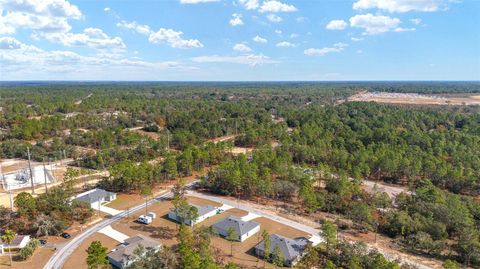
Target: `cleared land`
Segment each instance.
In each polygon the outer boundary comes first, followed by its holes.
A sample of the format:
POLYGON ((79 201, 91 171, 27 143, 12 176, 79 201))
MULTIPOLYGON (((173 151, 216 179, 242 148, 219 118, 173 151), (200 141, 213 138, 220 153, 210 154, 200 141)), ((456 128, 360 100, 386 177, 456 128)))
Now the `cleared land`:
MULTIPOLYGON (((165 245, 170 246, 177 244, 177 239, 178 225, 167 217, 168 212, 173 206, 170 201, 162 201, 149 207, 147 211, 152 211, 157 214, 157 218, 149 225, 138 224, 134 221, 140 214, 144 214, 144 210, 133 215, 130 218, 122 220, 112 225, 112 228, 127 235, 132 236, 138 234, 142 234, 160 242, 165 245)), ((232 261, 248 268, 254 267, 257 265, 263 265, 263 261, 257 259, 253 253, 253 248, 261 239, 261 234, 259 233, 242 242, 235 242, 233 246, 233 256, 230 256, 231 243, 222 237, 216 236, 212 237, 211 244, 215 252, 215 256, 225 261, 232 261)), ((261 217, 252 220, 261 224, 261 230, 266 229, 270 234, 275 233, 290 237, 309 236, 308 234, 277 222, 261 217)), ((207 227, 229 216, 235 216, 242 217, 246 216, 249 212, 235 208, 233 208, 207 219, 198 225, 207 227)), ((212 201, 194 197, 188 197, 187 200, 192 203, 199 205, 203 205, 222 206, 219 203, 212 201)), ((274 268, 274 266, 267 263, 265 268, 274 268)))
POLYGON ((480 105, 480 95, 473 96, 459 95, 425 95, 414 93, 398 93, 376 92, 361 92, 352 96, 348 97, 348 101, 373 102, 383 103, 402 104, 425 105, 480 105))
POLYGON ((86 261, 87 254, 86 251, 89 246, 92 242, 97 240, 101 242, 103 246, 107 247, 110 250, 114 248, 118 245, 118 242, 105 235, 98 233, 96 233, 83 242, 69 257, 65 264, 64 264, 63 268, 67 269, 72 268, 88 268, 86 261))
MULTIPOLYGON (((40 249, 37 249, 32 257, 26 261, 14 261, 13 265, 11 268, 9 265, 9 259, 8 255, 0 255, 0 269, 24 269, 41 268, 49 259, 53 253, 53 249, 42 248, 38 248, 40 249)), ((70 267, 73 268, 78 268, 76 267, 70 267)))

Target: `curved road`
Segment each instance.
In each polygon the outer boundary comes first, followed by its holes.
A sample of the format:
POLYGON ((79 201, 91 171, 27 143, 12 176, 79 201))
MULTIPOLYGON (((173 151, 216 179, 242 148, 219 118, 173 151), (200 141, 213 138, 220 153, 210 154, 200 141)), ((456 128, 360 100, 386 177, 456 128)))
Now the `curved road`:
MULTIPOLYGON (((89 228, 75 237, 53 255, 44 267, 44 269, 62 269, 63 265, 67 259, 73 252, 77 248, 89 237, 105 227, 114 223, 127 216, 127 212, 122 212, 89 228)), ((324 239, 319 236, 319 230, 309 226, 269 213, 249 206, 238 201, 236 202, 215 196, 203 194, 194 191, 187 194, 188 195, 211 200, 250 212, 260 216, 265 217, 297 229, 310 233, 313 238, 309 238, 316 243, 320 243, 324 239)), ((399 260, 403 263, 413 265, 421 269, 430 269, 431 267, 412 260, 408 258, 393 254, 381 249, 377 249, 390 260, 399 260)), ((172 191, 167 192, 162 194, 149 201, 149 205, 173 196, 172 191)), ((144 209, 145 204, 140 204, 130 209, 131 213, 144 209)), ((190 187, 199 181, 194 181, 186 185, 186 187, 190 187)))
MULTIPOLYGON (((122 211, 124 212, 118 214, 91 227, 75 237, 64 246, 61 249, 57 250, 44 267, 44 269, 62 269, 63 265, 67 259, 74 251, 77 248, 89 237, 105 227, 114 223, 127 216, 127 211, 122 211)), ((153 199, 148 202, 148 206, 159 201, 169 198, 173 195, 171 191, 162 194, 157 196, 153 199)), ((132 213, 145 208, 145 204, 140 204, 128 210, 132 213)), ((195 183, 193 182, 189 184, 188 183, 187 188, 195 183)))

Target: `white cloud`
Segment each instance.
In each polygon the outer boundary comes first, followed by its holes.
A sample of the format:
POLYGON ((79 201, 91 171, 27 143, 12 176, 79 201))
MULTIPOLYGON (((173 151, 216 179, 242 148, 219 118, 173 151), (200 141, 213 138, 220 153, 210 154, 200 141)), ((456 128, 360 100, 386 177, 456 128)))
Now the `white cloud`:
POLYGON ((172 29, 161 28, 156 32, 150 34, 148 39, 150 43, 156 44, 165 43, 169 44, 173 48, 200 48, 204 46, 199 40, 195 39, 182 39, 183 32, 179 31, 172 30, 172 29))
POLYGON ((259 6, 259 0, 239 0, 239 3, 244 6, 247 10, 254 10, 258 8, 259 6))
POLYGON ((43 33, 39 36, 41 36, 52 42, 60 43, 66 46, 83 46, 98 49, 122 49, 126 47, 121 38, 119 37, 110 37, 106 34, 100 29, 96 28, 87 28, 81 33, 43 33))
POLYGON ((364 40, 364 38, 351 37, 351 40, 355 42, 358 42, 364 40))
POLYGON ((274 0, 266 0, 268 1, 264 1, 260 7, 259 11, 262 13, 268 13, 287 12, 294 12, 298 10, 295 6, 278 1, 274 0))
POLYGON ((357 50, 356 53, 359 54, 363 54, 363 50, 357 50))
POLYGON ((252 51, 252 49, 246 45, 242 43, 238 43, 233 46, 233 50, 240 52, 247 53, 252 51))
POLYGON ((68 22, 69 19, 80 19, 82 14, 78 7, 69 3, 68 1, 60 0, 42 0, 44 1, 32 0, 17 1, 11 0, 2 0, 0 3, 0 34, 13 34, 19 28, 29 29, 37 31, 50 32, 68 32, 71 28, 68 22))
POLYGON ((392 18, 388 16, 380 15, 375 15, 368 13, 369 14, 356 15, 350 18, 350 26, 353 27, 361 28, 365 30, 364 35, 374 35, 383 33, 388 32, 398 27, 401 22, 398 18, 392 18))
POLYGON ((323 56, 329 53, 338 53, 344 50, 348 45, 349 44, 341 43, 337 43, 330 47, 325 47, 320 49, 316 48, 311 48, 304 50, 304 54, 310 56, 323 56))
POLYGON ((242 15, 240 14, 235 13, 233 14, 232 15, 232 19, 230 19, 229 23, 231 24, 229 25, 235 26, 244 25, 244 22, 242 20, 242 15))
POLYGON ((274 32, 277 34, 280 34, 278 35, 282 34, 282 31, 278 29, 277 28, 274 32))
POLYGON ((22 45, 22 43, 12 37, 0 37, 0 49, 4 50, 11 49, 19 49, 22 45))
POLYGON ((416 31, 416 28, 408 28, 398 27, 394 29, 394 32, 411 32, 416 31))
POLYGON ((332 20, 326 25, 326 29, 331 30, 343 30, 349 25, 343 20, 332 20))
POLYGON ((107 12, 111 11, 111 8, 110 7, 106 7, 105 6, 104 11, 107 12))
POLYGON ((256 36, 252 39, 254 42, 261 43, 267 43, 268 41, 268 40, 264 38, 259 36, 258 34, 257 36, 256 36))
POLYGON ((300 16, 302 17, 297 17, 296 20, 297 22, 301 23, 306 21, 308 19, 306 17, 300 16))
POLYGON ((245 65, 256 66, 266 64, 278 63, 279 61, 273 60, 269 57, 262 54, 255 55, 254 53, 249 55, 233 56, 220 56, 218 55, 200 56, 192 58, 192 61, 200 63, 224 63, 241 64, 245 65))
POLYGON ((153 32, 152 31, 148 25, 141 25, 134 21, 132 22, 128 22, 124 20, 121 21, 116 24, 119 28, 120 27, 133 30, 141 34, 148 35, 149 35, 153 32))
POLYGON ((286 47, 296 47, 296 45, 291 43, 287 41, 283 41, 278 43, 277 42, 276 47, 288 48, 286 47))
POLYGON ((148 62, 118 57, 112 57, 112 55, 107 53, 103 53, 92 56, 83 56, 71 51, 47 51, 34 46, 25 44, 12 37, 0 37, 0 63, 4 78, 11 79, 25 79, 25 77, 40 77, 44 79, 51 79, 58 78, 58 74, 62 72, 62 78, 66 78, 68 73, 71 77, 81 78, 85 78, 84 75, 95 76, 100 79, 107 79, 104 75, 107 69, 116 74, 123 72, 128 75, 136 71, 140 71, 144 72, 147 70, 153 71, 170 69, 181 70, 191 69, 190 67, 186 67, 177 62, 170 61, 162 62, 148 62))
POLYGON ((438 10, 446 6, 447 2, 454 2, 450 0, 448 1, 442 0, 359 0, 353 4, 353 9, 369 9, 376 8, 380 9, 385 10, 392 13, 394 12, 403 13, 412 11, 423 12, 433 12, 438 10))
POLYGON ((418 25, 423 21, 419 18, 413 18, 415 19, 410 19, 410 23, 411 22, 416 25, 418 25))
POLYGON ((290 33, 290 38, 295 38, 299 37, 299 34, 293 33, 291 35, 290 33))
POLYGON ((180 3, 183 4, 197 4, 202 3, 217 2, 221 0, 180 0, 180 3))
POLYGON ((274 14, 269 14, 268 16, 267 14, 267 19, 272 22, 278 23, 282 21, 283 19, 281 17, 274 14))

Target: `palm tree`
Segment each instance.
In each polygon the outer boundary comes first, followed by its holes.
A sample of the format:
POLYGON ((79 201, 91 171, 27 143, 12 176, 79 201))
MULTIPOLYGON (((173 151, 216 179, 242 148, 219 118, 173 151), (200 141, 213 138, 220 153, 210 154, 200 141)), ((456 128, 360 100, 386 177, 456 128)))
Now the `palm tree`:
MULTIPOLYGON (((15 232, 9 229, 6 229, 4 235, 1 236, 2 241, 9 245, 11 244, 15 237, 15 232)), ((11 249, 9 249, 10 265, 10 266, 14 265, 12 263, 12 258, 11 249)))
POLYGON ((33 224, 33 228, 37 230, 36 235, 39 236, 45 235, 48 240, 48 236, 49 236, 51 231, 55 230, 55 224, 50 217, 44 214, 42 214, 38 216, 36 220, 33 224))

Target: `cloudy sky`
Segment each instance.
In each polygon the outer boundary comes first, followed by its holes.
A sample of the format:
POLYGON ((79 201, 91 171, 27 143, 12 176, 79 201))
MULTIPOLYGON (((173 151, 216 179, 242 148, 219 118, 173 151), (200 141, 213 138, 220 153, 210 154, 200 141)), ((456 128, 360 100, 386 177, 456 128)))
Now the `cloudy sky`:
POLYGON ((79 1, 53 0, 0 0, 0 80, 256 80, 480 80, 480 0, 245 0, 83 0, 79 1))

